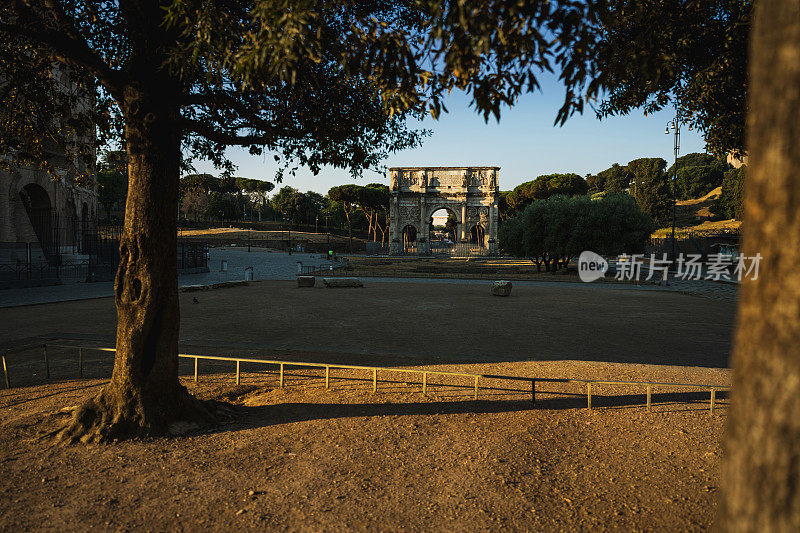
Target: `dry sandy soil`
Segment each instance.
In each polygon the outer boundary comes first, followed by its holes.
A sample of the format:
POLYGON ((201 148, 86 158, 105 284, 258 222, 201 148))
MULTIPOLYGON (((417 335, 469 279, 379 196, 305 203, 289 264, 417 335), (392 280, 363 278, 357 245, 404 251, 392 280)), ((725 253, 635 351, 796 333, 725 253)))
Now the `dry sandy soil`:
MULTIPOLYGON (((678 201, 676 207, 676 223, 678 228, 683 231, 697 232, 708 231, 723 231, 732 232, 741 229, 741 221, 733 219, 725 220, 714 220, 715 216, 712 211, 714 205, 721 195, 721 187, 717 187, 701 198, 678 201)), ((662 228, 655 232, 656 236, 662 237, 670 235, 671 228, 662 228)))
MULTIPOLYGON (((55 445, 52 436, 66 416, 58 411, 97 391, 110 370, 109 355, 87 352, 85 379, 77 380, 74 350, 50 349, 52 380, 44 384, 40 348, 9 355, 15 388, 0 391, 0 529, 198 530, 267 529, 316 531, 327 530, 702 530, 712 525, 718 482, 720 440, 728 403, 724 394, 715 415, 709 415, 707 392, 656 389, 653 412, 646 412, 642 388, 604 386, 597 389, 592 411, 585 409, 585 391, 576 384, 539 385, 535 407, 528 392, 509 382, 485 383, 476 402, 469 383, 436 381, 425 398, 418 382, 381 381, 375 395, 368 375, 337 373, 329 391, 318 372, 292 370, 285 389, 279 388, 275 374, 247 365, 242 385, 234 385, 229 366, 202 364, 200 384, 192 383, 188 363, 182 368, 187 387, 200 397, 232 403, 233 420, 218 427, 191 429, 181 436, 87 447, 55 445)), ((218 353, 514 375, 728 384, 727 362, 734 304, 672 293, 592 287, 515 287, 511 299, 491 298, 485 286, 474 284, 372 284, 361 290, 297 289, 285 282, 262 282, 250 286, 181 295, 183 351, 218 353)), ((36 341, 41 336, 65 337, 71 342, 103 344, 114 333, 113 301, 100 299, 0 310, 0 346, 36 341)))

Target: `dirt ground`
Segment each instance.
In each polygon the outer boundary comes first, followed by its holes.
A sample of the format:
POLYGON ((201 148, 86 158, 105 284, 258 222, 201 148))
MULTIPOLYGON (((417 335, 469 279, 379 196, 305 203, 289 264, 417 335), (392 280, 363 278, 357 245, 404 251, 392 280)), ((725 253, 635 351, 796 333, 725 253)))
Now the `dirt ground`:
MULTIPOLYGON (((727 367, 736 302, 719 301, 677 293, 590 285, 543 284, 535 286, 514 286, 511 297, 500 298, 489 295, 490 283, 449 283, 433 280, 417 283, 393 283, 368 281, 363 289, 326 289, 318 278, 316 288, 298 289, 292 281, 262 281, 247 286, 181 295, 181 343, 183 351, 203 349, 203 353, 276 355, 334 362, 354 360, 377 365, 553 360, 580 360, 690 366, 727 367)), ((11 346, 42 337, 114 340, 116 318, 112 298, 32 306, 0 309, 0 346, 11 346)))
MULTIPOLYGON (((602 386, 594 391, 593 410, 586 410, 585 390, 576 384, 539 384, 535 406, 529 390, 508 382, 483 382, 478 401, 473 401, 471 385, 456 378, 434 378, 425 397, 419 383, 382 371, 377 394, 371 391, 371 376, 338 370, 328 391, 320 372, 291 369, 282 390, 272 367, 245 366, 242 385, 236 387, 229 365, 202 363, 199 384, 192 382, 190 363, 182 364, 185 385, 196 395, 232 403, 234 420, 214 428, 190 429, 182 436, 85 447, 55 445, 52 436, 66 416, 60 410, 99 390, 112 365, 109 354, 86 352, 84 379, 77 379, 75 350, 50 348, 51 381, 45 382, 40 347, 9 354, 15 389, 0 391, 0 530, 44 529, 153 530, 437 530, 703 530, 712 524, 719 476, 720 440, 727 411, 727 396, 721 393, 715 415, 708 414, 708 394, 688 389, 656 389, 652 413, 645 410, 643 389, 627 386, 602 386)), ((245 287, 182 295, 182 351, 244 355, 526 376, 599 378, 727 385, 730 378, 726 365, 733 315, 731 303, 665 292, 567 287, 515 287, 512 299, 491 298, 482 284, 370 284, 362 290, 300 289, 284 282, 264 282, 245 287)), ((113 304, 110 298, 0 310, 0 347, 34 341, 44 336, 62 337, 64 342, 102 345, 114 333, 113 304)))
MULTIPOLYGON (((464 279, 495 280, 562 282, 580 283, 576 262, 566 269, 547 271, 542 264, 538 270, 533 260, 502 257, 486 257, 460 258, 438 257, 426 258, 418 257, 387 257, 349 256, 348 267, 331 273, 327 272, 323 266, 316 274, 321 275, 372 277, 464 279)), ((657 285, 656 281, 638 280, 618 280, 610 275, 593 282, 599 284, 657 285)))

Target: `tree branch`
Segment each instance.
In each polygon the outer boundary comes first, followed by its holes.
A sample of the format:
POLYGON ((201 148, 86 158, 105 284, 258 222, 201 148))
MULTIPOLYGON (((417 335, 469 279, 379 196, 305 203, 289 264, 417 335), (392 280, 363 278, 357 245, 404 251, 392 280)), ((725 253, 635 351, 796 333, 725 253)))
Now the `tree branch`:
POLYGON ((34 41, 49 48, 53 53, 54 59, 65 64, 85 69, 95 76, 102 85, 116 98, 121 95, 123 82, 121 73, 109 67, 91 48, 83 37, 78 33, 69 17, 54 5, 50 8, 53 3, 49 0, 45 2, 53 16, 55 23, 64 28, 50 28, 48 22, 27 5, 19 0, 15 0, 13 4, 13 9, 22 24, 14 24, 6 22, 0 22, 0 31, 28 40, 34 41))
POLYGON ((275 140, 275 136, 271 135, 252 134, 248 135, 240 135, 233 133, 220 130, 199 121, 187 118, 183 118, 181 122, 184 130, 190 132, 197 134, 215 143, 238 146, 242 146, 263 145, 272 146, 275 140))

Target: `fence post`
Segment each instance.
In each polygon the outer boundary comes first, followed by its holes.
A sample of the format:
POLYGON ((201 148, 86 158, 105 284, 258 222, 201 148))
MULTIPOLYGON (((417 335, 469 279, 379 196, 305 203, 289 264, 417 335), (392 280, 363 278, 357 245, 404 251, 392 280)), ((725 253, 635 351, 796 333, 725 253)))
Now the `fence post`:
POLYGON ((479 376, 476 375, 474 381, 474 399, 477 400, 478 398, 478 393, 479 383, 478 385, 479 376))
POLYGON ((587 383, 587 409, 591 410, 592 408, 592 385, 589 381, 589 383, 587 383))
POLYGON ((535 406, 536 400, 536 380, 532 378, 531 383, 531 396, 532 404, 534 404, 535 406))
POLYGON ((377 369, 373 369, 373 391, 374 393, 377 392, 377 369))
POLYGON ((716 390, 712 388, 711 390, 710 401, 710 415, 714 415, 715 401, 715 396, 716 390))
POLYGON ((43 349, 44 359, 46 370, 46 378, 50 380, 50 372, 48 356, 47 349, 46 345, 43 345, 43 349))
POLYGON ((282 362, 280 365, 280 376, 279 378, 280 388, 284 388, 284 365, 282 362))
POLYGON ((423 395, 426 396, 427 394, 427 372, 423 372, 423 395))
POLYGON ((330 366, 326 366, 325 384, 326 390, 329 389, 330 373, 330 366))
POLYGON ((2 359, 2 363, 4 374, 6 388, 9 389, 11 388, 10 380, 7 368, 5 356, 3 354, 2 359))
POLYGON ((198 381, 198 357, 194 357, 194 380, 196 384, 198 381))
POLYGON ((236 385, 240 385, 240 362, 238 359, 236 362, 236 385))
POLYGON ((651 411, 651 387, 649 384, 646 389, 647 393, 647 410, 650 411, 651 411))
POLYGON ((79 348, 78 351, 79 374, 79 377, 83 378, 83 348, 79 348))

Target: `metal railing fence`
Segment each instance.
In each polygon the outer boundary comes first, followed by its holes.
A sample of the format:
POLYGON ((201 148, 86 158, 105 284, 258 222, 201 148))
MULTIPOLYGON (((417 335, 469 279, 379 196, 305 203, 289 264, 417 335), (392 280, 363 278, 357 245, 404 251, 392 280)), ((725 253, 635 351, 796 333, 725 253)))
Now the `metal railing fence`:
MULTIPOLYGON (((330 388, 331 370, 363 370, 371 373, 373 392, 378 392, 379 374, 396 373, 419 376, 423 395, 427 395, 427 388, 436 385, 445 386, 441 383, 433 384, 428 381, 428 376, 443 376, 467 378, 472 381, 473 399, 478 399, 481 380, 509 381, 526 382, 530 384, 531 401, 535 405, 537 383, 569 383, 586 385, 587 409, 592 409, 593 387, 597 385, 644 387, 645 391, 647 408, 650 412, 652 405, 652 395, 654 388, 674 388, 707 390, 710 394, 709 413, 714 415, 717 391, 730 390, 731 386, 688 383, 682 383, 566 378, 531 377, 432 370, 426 370, 341 364, 247 358, 193 354, 178 354, 179 358, 194 360, 194 381, 199 382, 199 360, 228 362, 235 365, 235 381, 238 386, 241 382, 241 363, 273 365, 278 367, 279 383, 282 389, 285 384, 285 367, 321 368, 325 370, 325 383, 326 389, 330 388)), ((83 378, 84 350, 116 353, 116 348, 94 347, 48 343, 42 346, 46 372, 46 379, 50 379, 50 370, 48 348, 76 349, 79 376, 83 378)), ((4 354, 2 360, 7 389, 11 387, 4 354)), ((339 376, 341 380, 355 379, 339 376)), ((489 390, 493 387, 482 387, 489 390)))

